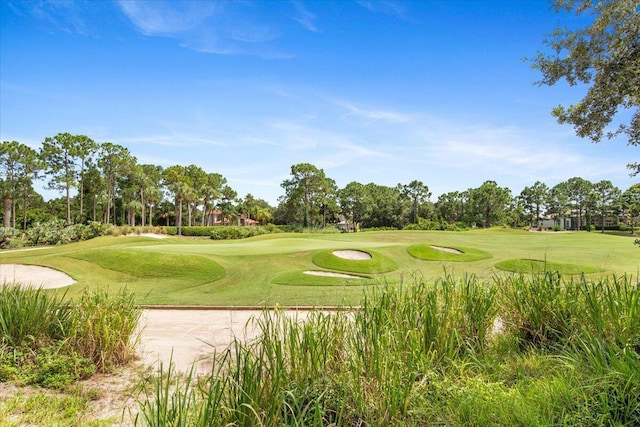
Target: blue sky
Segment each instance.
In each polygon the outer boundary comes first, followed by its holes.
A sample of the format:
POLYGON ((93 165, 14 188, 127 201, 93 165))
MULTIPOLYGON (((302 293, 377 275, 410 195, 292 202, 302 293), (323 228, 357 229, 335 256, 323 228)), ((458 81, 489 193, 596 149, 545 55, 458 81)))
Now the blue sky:
POLYGON ((209 172, 220 172, 241 197, 250 193, 275 205, 293 164, 307 162, 322 168, 341 188, 352 181, 393 186, 417 179, 430 186, 433 201, 442 193, 476 187, 489 179, 512 189, 514 195, 538 180, 552 186, 577 175, 594 182, 607 178, 624 191, 639 180, 629 177, 626 164, 637 160, 637 151, 621 140, 593 144, 574 136, 572 127, 558 125, 550 113, 553 106, 578 102, 585 89, 559 84, 550 88, 532 84, 541 76, 522 59, 543 50, 542 38, 558 26, 583 26, 589 20, 553 13, 546 1, 327 1, 129 1, 0 0, 0 138, 39 147, 44 138, 62 132, 87 135, 97 141, 125 145, 141 163, 197 165, 209 172))

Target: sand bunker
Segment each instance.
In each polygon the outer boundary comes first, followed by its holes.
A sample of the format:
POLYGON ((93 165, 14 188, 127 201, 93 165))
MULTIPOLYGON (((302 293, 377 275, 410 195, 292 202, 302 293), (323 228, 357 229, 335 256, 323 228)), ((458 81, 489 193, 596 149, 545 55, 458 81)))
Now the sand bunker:
POLYGON ((155 233, 142 233, 138 234, 134 233, 129 234, 123 235, 123 237, 146 237, 158 239, 164 239, 169 237, 168 235, 155 233))
POLYGON ((348 274, 341 273, 337 273, 325 271, 305 271, 304 274, 317 276, 332 277, 343 278, 358 279, 362 279, 362 277, 348 274))
POLYGON ((452 248, 436 246, 429 246, 432 248, 441 251, 456 254, 463 254, 463 252, 459 250, 452 248))
POLYGON ((51 289, 65 287, 76 283, 74 279, 62 272, 51 268, 33 265, 11 264, 0 264, 0 285, 7 284, 12 284, 19 285, 23 288, 38 288, 51 289))
POLYGON ((353 250, 339 250, 333 252, 333 255, 338 256, 336 257, 352 260, 367 260, 373 257, 368 253, 363 251, 353 250))

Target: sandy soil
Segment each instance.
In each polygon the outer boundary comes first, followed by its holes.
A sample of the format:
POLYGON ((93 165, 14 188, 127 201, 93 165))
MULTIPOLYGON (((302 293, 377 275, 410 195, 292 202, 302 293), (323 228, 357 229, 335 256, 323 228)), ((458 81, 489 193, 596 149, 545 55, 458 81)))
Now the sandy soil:
POLYGON ((211 368, 210 358, 215 352, 219 352, 225 349, 237 338, 243 341, 257 337, 259 331, 252 320, 262 312, 251 310, 213 310, 149 309, 143 311, 141 319, 141 333, 140 354, 146 366, 158 367, 160 363, 166 368, 171 361, 177 370, 185 372, 193 367, 199 373, 205 372, 211 368))
POLYGON ((46 289, 59 288, 71 285, 75 283, 74 279, 66 274, 57 270, 46 267, 32 265, 14 264, 0 264, 0 285, 5 284, 17 284, 24 288, 36 288, 41 287, 46 289))
POLYGON ((354 250, 340 250, 332 252, 334 255, 341 258, 352 260, 367 260, 372 258, 370 254, 366 252, 362 251, 354 250))

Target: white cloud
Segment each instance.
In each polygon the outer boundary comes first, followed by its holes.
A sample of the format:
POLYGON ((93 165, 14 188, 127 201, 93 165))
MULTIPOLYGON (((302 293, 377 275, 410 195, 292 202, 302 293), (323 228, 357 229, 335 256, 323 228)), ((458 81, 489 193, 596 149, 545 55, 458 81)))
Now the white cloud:
POLYGON ((410 115, 398 113, 394 111, 377 109, 370 109, 357 106, 349 101, 339 100, 332 101, 337 105, 347 110, 347 117, 354 117, 362 120, 366 123, 381 121, 394 124, 410 122, 412 118, 410 115))
POLYGON ((276 24, 256 14, 250 3, 214 1, 182 1, 178 2, 161 0, 150 1, 142 0, 119 0, 120 9, 138 31, 145 35, 172 38, 179 41, 179 46, 200 52, 222 55, 247 55, 261 57, 267 59, 286 59, 293 56, 289 53, 281 52, 272 45, 281 35, 276 24))
POLYGON ((149 1, 123 0, 119 0, 118 3, 122 11, 127 17, 136 27, 143 34, 152 36, 159 35, 175 35, 195 28, 202 24, 210 17, 214 15, 219 9, 216 2, 172 2, 160 0, 149 1))

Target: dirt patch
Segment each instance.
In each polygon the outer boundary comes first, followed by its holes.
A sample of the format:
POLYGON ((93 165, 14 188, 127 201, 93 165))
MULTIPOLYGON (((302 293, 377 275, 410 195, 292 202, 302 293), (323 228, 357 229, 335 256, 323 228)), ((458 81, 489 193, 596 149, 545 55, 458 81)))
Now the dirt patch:
POLYGON ((429 246, 432 248, 441 251, 460 255, 464 254, 463 252, 457 249, 445 247, 437 246, 429 246))
POLYGON ((51 268, 33 265, 13 264, 0 264, 0 285, 9 284, 18 285, 24 288, 39 288, 50 289, 59 288, 72 285, 77 282, 73 278, 62 272, 51 268))
POLYGON ((343 278, 358 279, 362 279, 362 277, 343 273, 337 273, 325 271, 305 271, 304 274, 317 276, 332 277, 343 278))
POLYGON ((352 260, 367 260, 372 258, 371 254, 363 251, 353 250, 339 250, 337 251, 333 251, 333 255, 334 255, 340 258, 352 260))

